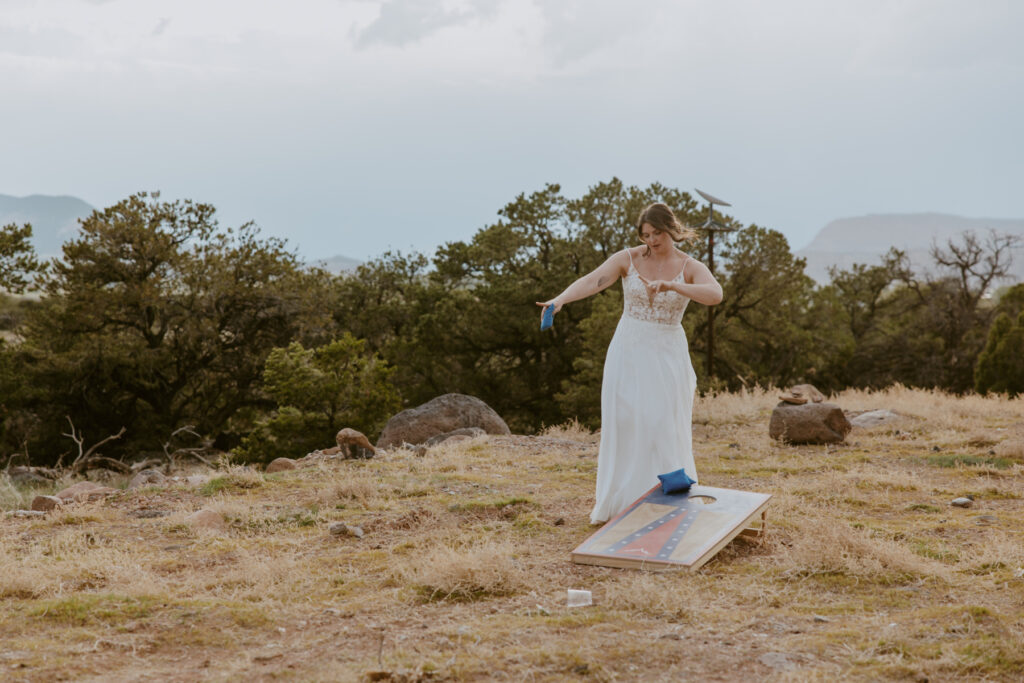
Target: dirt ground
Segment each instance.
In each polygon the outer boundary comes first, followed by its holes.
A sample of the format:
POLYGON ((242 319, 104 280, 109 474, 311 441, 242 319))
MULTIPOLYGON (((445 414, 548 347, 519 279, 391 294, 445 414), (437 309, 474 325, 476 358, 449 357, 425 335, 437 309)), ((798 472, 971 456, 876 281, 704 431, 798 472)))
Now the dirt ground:
MULTIPOLYGON (((514 681, 849 680, 1023 680, 1024 663, 1024 401, 960 396, 896 388, 880 392, 847 392, 832 399, 846 410, 892 409, 899 418, 873 428, 855 428, 841 445, 791 446, 770 441, 766 425, 778 395, 770 390, 702 397, 695 406, 694 445, 702 484, 770 493, 768 536, 763 542, 734 541, 698 572, 655 573, 572 564, 569 553, 590 535, 598 436, 568 424, 535 436, 489 436, 435 448, 423 457, 399 449, 365 461, 342 461, 272 475, 226 465, 200 486, 179 482, 120 492, 99 503, 68 505, 39 520, 4 515, 0 528, 0 679, 14 681, 87 680, 514 681), (206 508, 223 515, 225 528, 205 531, 185 522, 189 513, 206 508), (592 590, 593 606, 568 608, 566 589, 592 590), (339 521, 362 529, 363 536, 330 534, 328 526, 339 521), (951 507, 952 498, 974 495, 972 508, 951 507)), ((37 492, 2 482, 0 502, 6 511, 26 506, 37 492)))

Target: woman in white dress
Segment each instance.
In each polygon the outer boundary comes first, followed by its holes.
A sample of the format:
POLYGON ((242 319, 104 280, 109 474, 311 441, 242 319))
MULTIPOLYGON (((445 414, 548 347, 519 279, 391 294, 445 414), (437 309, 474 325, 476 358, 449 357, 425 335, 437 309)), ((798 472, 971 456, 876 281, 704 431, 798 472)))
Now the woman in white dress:
POLYGON ((590 517, 592 524, 612 519, 658 482, 657 475, 683 468, 692 479, 698 480, 692 449, 691 416, 696 381, 681 320, 688 301, 714 306, 722 300, 722 288, 705 265, 676 248, 674 243, 690 240, 697 234, 683 227, 666 204, 655 203, 642 210, 637 222, 637 232, 644 245, 619 251, 590 273, 578 279, 557 297, 537 305, 545 307, 553 303, 555 314, 566 304, 594 295, 622 278, 624 309, 606 354, 601 393, 601 431, 596 488, 596 502, 590 517))

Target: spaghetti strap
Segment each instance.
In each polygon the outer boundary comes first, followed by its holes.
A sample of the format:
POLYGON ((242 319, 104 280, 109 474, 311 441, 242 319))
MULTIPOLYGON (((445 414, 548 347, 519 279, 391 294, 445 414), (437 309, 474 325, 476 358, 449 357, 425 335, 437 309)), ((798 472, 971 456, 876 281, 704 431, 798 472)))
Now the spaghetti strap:
POLYGON ((631 249, 627 247, 625 250, 626 251, 629 258, 630 264, 635 270, 635 264, 634 266, 631 254, 631 249))

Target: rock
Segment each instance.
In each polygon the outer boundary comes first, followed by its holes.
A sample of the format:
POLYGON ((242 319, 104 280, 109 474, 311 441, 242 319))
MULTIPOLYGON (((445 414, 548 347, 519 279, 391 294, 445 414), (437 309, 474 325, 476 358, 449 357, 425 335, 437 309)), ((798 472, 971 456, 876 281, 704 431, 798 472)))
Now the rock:
POLYGON ((100 485, 90 481, 81 481, 55 494, 55 496, 65 502, 71 501, 80 502, 92 501, 102 499, 117 492, 119 490, 100 485))
POLYGON ((975 524, 983 526, 987 526, 995 524, 999 521, 997 517, 993 515, 979 515, 975 520, 975 524))
POLYGON ((821 615, 814 614, 813 617, 814 622, 823 623, 829 623, 830 621, 831 620, 821 615))
POLYGON ((364 538, 364 532, 361 527, 348 525, 342 522, 336 522, 329 525, 329 533, 332 535, 344 536, 342 535, 355 536, 359 538, 364 538))
POLYGON ((211 510, 207 509, 201 509, 185 518, 185 523, 197 528, 211 530, 224 530, 226 527, 226 523, 222 515, 211 510))
POLYGON ((477 398, 462 394, 450 393, 435 398, 417 407, 405 410, 392 417, 385 426, 377 443, 377 448, 387 448, 407 443, 414 445, 421 444, 432 437, 462 428, 477 427, 489 434, 511 434, 510 430, 502 418, 484 402, 477 398))
POLYGON ((288 458, 282 457, 274 460, 267 465, 265 472, 268 473, 283 471, 293 470, 298 468, 298 464, 295 460, 288 458))
POLYGON ((809 384, 802 384, 791 387, 787 395, 780 396, 781 400, 787 403, 798 405, 809 403, 807 402, 818 403, 823 402, 825 398, 823 394, 815 387, 809 384))
POLYGON ((39 473, 36 468, 17 466, 8 469, 7 474, 12 483, 19 485, 43 485, 52 483, 51 479, 39 473))
POLYGON ((968 508, 972 507, 974 501, 970 498, 966 497, 959 497, 953 500, 949 503, 953 506, 964 508, 968 508))
POLYGON ((192 486, 201 486, 205 484, 209 479, 209 477, 202 475, 191 475, 185 478, 186 483, 192 486))
POLYGON ((854 417, 849 420, 852 425, 856 427, 871 427, 893 421, 902 417, 899 414, 885 409, 866 411, 854 417))
POLYGON ((820 444, 842 442, 852 427, 842 411, 837 405, 830 403, 809 403, 802 405, 793 405, 780 402, 774 409, 770 419, 769 434, 771 438, 795 444, 820 444))
POLYGON ((152 469, 143 469, 133 476, 128 486, 129 489, 133 489, 151 485, 162 485, 166 482, 167 478, 163 473, 158 470, 152 469))
POLYGON ((27 510, 19 510, 21 509, 12 511, 5 513, 9 516, 23 518, 32 518, 43 517, 47 514, 43 511, 27 510))
POLYGON ((337 433, 336 438, 340 454, 344 455, 345 458, 372 458, 376 453, 374 446, 370 443, 366 436, 357 430, 349 428, 344 428, 337 433))
POLYGON ((55 496, 39 495, 34 498, 30 506, 32 511, 50 511, 63 504, 63 500, 55 496))
POLYGON ((457 429, 434 436, 426 440, 423 445, 428 447, 442 443, 453 437, 462 436, 469 438, 473 438, 478 436, 482 436, 486 434, 484 430, 478 427, 469 427, 457 429))

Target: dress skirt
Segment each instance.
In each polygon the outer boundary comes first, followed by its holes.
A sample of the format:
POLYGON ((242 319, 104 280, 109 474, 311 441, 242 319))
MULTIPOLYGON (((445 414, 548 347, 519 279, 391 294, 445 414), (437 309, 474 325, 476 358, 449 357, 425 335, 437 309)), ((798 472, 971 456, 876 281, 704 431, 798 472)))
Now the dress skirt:
POLYGON ((687 340, 682 325, 650 322, 622 315, 606 355, 601 393, 601 431, 596 488, 596 502, 591 515, 591 523, 599 523, 614 517, 658 483, 657 475, 683 468, 692 479, 698 479, 693 455, 691 421, 696 378, 689 356, 687 340))

